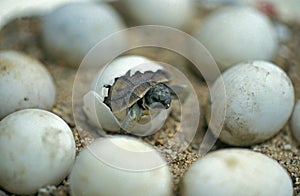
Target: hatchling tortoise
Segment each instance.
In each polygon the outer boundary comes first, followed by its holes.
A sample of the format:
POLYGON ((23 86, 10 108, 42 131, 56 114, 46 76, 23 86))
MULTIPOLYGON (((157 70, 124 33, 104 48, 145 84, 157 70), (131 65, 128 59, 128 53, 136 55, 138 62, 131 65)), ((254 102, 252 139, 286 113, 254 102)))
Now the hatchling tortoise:
POLYGON ((163 109, 167 109, 170 107, 172 99, 179 99, 178 94, 183 95, 183 97, 187 97, 188 93, 183 86, 177 85, 169 85, 170 81, 170 77, 168 73, 163 70, 151 71, 147 71, 143 73, 137 71, 132 75, 130 75, 130 69, 126 74, 120 77, 116 78, 112 85, 105 85, 104 87, 108 88, 108 96, 104 98, 104 103, 110 108, 114 115, 118 120, 121 124, 122 129, 130 129, 134 122, 136 122, 140 120, 142 116, 149 114, 149 108, 163 109))

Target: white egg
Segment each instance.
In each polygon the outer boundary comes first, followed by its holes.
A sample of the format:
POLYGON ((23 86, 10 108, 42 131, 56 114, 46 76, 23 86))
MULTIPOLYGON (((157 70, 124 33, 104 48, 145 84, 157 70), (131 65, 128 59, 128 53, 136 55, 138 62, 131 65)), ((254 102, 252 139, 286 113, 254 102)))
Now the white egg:
POLYGON ((125 0, 123 2, 128 9, 130 13, 136 21, 143 25, 161 25, 168 26, 181 29, 187 27, 191 22, 195 11, 193 6, 193 2, 190 0, 142 0, 144 1, 138 0, 125 0))
MULTIPOLYGON (((212 97, 211 113, 216 113, 210 118, 215 118, 216 122, 223 121, 223 116, 216 112, 218 110, 226 110, 224 125, 219 137, 224 142, 233 145, 244 146, 262 142, 274 136, 287 122, 292 112, 294 104, 294 89, 291 81, 283 70, 271 63, 263 61, 250 61, 236 65, 226 71, 217 79, 212 87, 211 93, 212 97), (226 97, 218 96, 219 89, 223 87, 225 84, 226 97), (220 104, 225 98, 225 104, 220 104)), ((217 131, 212 124, 211 129, 216 135, 217 131)))
POLYGON ((70 177, 70 187, 72 196, 87 195, 127 195, 138 196, 142 195, 146 196, 159 195, 171 195, 172 191, 172 184, 171 175, 165 161, 157 151, 149 145, 132 137, 118 136, 102 138, 96 140, 89 146, 80 152, 72 170, 70 177))
POLYGON ((75 151, 76 153, 75 143, 72 132, 66 123, 59 117, 47 111, 36 109, 26 109, 11 114, 0 121, 0 155, 1 159, 0 164, 0 187, 14 194, 34 194, 40 187, 48 185, 57 185, 68 175, 75 159, 75 151))
POLYGON ((258 196, 293 196, 293 188, 292 181, 286 170, 274 160, 260 153, 243 149, 227 149, 210 153, 194 163, 193 163, 184 176, 182 183, 182 195, 187 196, 193 195, 226 196, 238 195, 249 196, 255 195, 258 196))
MULTIPOLYGON (((108 96, 108 88, 104 87, 106 85, 111 85, 114 83, 115 79, 126 74, 127 71, 131 70, 131 75, 138 71, 142 73, 146 71, 156 71, 163 68, 162 66, 144 57, 140 56, 124 56, 118 58, 114 60, 103 69, 99 72, 98 76, 94 80, 90 90, 84 97, 84 104, 83 108, 91 124, 95 126, 99 126, 100 125, 103 129, 111 131, 120 131, 120 126, 115 117, 108 106, 103 103, 105 97, 108 96)), ((160 128, 164 123, 168 113, 170 110, 165 111, 167 112, 162 111, 156 116, 148 123, 144 124, 136 124, 131 133, 138 134, 138 135, 149 134, 154 131, 160 128)))
POLYGON ((56 91, 54 82, 50 74, 42 64, 36 60, 26 55, 19 52, 13 51, 0 51, 0 99, 1 97, 0 106, 0 119, 9 114, 13 112, 21 109, 32 108, 37 108, 49 110, 54 106, 55 100, 56 91))
POLYGON ((237 7, 228 7, 217 10, 205 19, 203 23, 194 34, 194 35, 209 51, 217 62, 221 70, 225 70, 234 64, 247 60, 271 60, 276 53, 278 46, 278 40, 276 36, 276 32, 270 20, 263 14, 253 8, 235 6, 237 7))
POLYGON ((293 134, 297 141, 300 143, 300 100, 298 100, 295 106, 294 111, 291 118, 291 126, 293 134))
POLYGON ((104 3, 97 4, 95 3, 82 3, 78 2, 76 3, 70 3, 56 9, 44 17, 42 21, 42 35, 44 46, 48 53, 57 59, 62 59, 72 66, 78 67, 88 51, 100 41, 106 38, 110 35, 124 28, 123 22, 117 12, 110 6, 104 3))

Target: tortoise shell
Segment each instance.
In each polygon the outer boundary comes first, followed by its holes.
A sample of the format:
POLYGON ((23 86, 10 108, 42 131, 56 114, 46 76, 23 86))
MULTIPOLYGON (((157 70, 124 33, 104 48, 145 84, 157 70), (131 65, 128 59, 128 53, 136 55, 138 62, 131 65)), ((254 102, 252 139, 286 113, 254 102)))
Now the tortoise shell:
POLYGON ((154 86, 161 83, 168 83, 170 80, 168 73, 162 70, 158 70, 154 72, 152 71, 147 71, 143 73, 137 71, 130 77, 130 69, 126 74, 120 77, 116 78, 112 86, 108 86, 109 90, 108 91, 108 96, 104 98, 104 102, 111 110, 118 119, 119 120, 124 120, 130 107, 143 98, 148 91, 154 86))

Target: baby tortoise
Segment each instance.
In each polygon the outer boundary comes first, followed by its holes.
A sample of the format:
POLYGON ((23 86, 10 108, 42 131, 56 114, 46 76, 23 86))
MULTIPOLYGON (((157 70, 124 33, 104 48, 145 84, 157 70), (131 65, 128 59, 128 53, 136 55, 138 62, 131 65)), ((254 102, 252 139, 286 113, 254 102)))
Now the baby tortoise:
POLYGON ((154 72, 152 71, 147 71, 143 73, 137 71, 130 77, 130 69, 126 74, 120 77, 116 78, 112 86, 110 85, 105 85, 106 88, 108 88, 108 96, 104 98, 104 102, 111 110, 117 119, 122 122, 121 127, 126 129, 130 129, 133 123, 140 120, 142 116, 149 115, 149 109, 152 108, 163 109, 167 109, 170 107, 172 99, 178 99, 178 92, 183 92, 187 98, 188 92, 181 86, 177 85, 169 86, 170 78, 167 72, 160 70, 154 72))

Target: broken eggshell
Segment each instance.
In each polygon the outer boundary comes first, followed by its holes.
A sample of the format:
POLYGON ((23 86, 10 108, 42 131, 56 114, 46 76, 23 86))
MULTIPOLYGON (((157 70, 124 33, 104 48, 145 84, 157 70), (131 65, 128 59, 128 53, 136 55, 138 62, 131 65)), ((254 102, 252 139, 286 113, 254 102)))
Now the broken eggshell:
MULTIPOLYGON (((92 83, 91 90, 84 96, 83 100, 84 104, 83 109, 88 118, 90 123, 94 126, 99 126, 105 130, 117 132, 120 131, 120 124, 114 115, 111 110, 107 105, 103 103, 104 99, 108 94, 108 88, 104 87, 106 85, 113 85, 115 79, 126 74, 130 70, 131 75, 138 71, 142 73, 146 71, 156 71, 160 69, 164 69, 162 66, 144 57, 140 56, 133 56, 126 56, 120 57, 114 60, 107 66, 102 70, 99 73, 92 83)), ((132 134, 146 135, 150 134, 155 131, 159 129, 163 124, 170 110, 162 110, 147 123, 143 124, 135 123, 135 126, 130 130, 132 134)))

